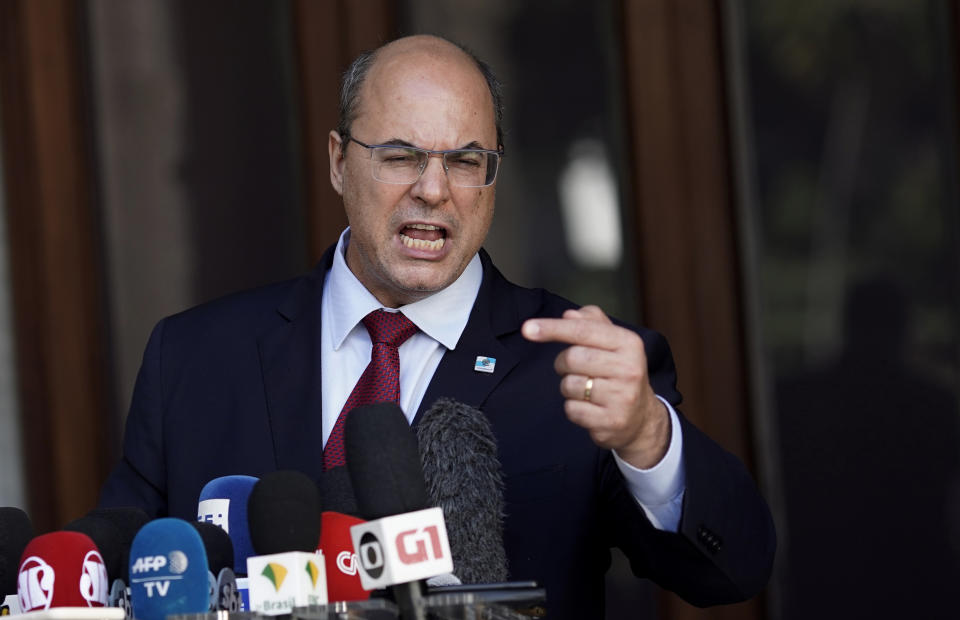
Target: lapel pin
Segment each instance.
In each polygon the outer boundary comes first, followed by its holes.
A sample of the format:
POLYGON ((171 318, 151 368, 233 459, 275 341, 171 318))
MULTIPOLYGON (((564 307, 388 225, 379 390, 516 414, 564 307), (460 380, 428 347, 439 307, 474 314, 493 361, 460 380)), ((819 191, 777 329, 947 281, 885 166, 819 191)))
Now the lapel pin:
POLYGON ((483 356, 477 356, 475 362, 474 369, 476 372, 493 373, 495 368, 496 359, 494 358, 483 356))

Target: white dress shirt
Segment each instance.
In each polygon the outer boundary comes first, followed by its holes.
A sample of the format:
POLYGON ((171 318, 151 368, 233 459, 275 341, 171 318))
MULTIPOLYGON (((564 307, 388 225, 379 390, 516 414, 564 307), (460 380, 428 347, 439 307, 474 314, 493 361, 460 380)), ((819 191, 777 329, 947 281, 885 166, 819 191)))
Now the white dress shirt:
MULTIPOLYGON (((384 307, 360 282, 346 264, 345 255, 350 233, 349 228, 342 233, 335 251, 332 267, 325 277, 321 308, 322 427, 324 446, 343 406, 371 358, 372 344, 368 333, 360 320, 376 309, 398 310, 384 307)), ((402 313, 421 330, 399 346, 400 368, 400 408, 411 423, 445 351, 454 349, 467 323, 483 277, 479 256, 475 255, 459 278, 448 287, 422 300, 402 306, 402 313)), ((631 492, 653 525, 662 530, 677 531, 681 514, 685 480, 682 452, 682 434, 677 415, 670 404, 661 398, 669 410, 671 419, 671 442, 665 457, 652 468, 644 470, 633 467, 614 454, 616 462, 624 476, 631 492)))

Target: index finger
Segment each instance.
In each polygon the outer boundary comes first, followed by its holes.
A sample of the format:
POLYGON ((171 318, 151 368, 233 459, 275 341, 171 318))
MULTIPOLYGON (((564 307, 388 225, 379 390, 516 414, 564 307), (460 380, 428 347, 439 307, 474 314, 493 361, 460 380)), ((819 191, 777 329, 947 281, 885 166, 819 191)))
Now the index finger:
POLYGON ((568 318, 536 318, 525 321, 521 329, 523 336, 527 339, 534 342, 561 342, 573 345, 580 345, 608 350, 616 350, 623 340, 622 332, 629 331, 609 323, 590 319, 568 318))

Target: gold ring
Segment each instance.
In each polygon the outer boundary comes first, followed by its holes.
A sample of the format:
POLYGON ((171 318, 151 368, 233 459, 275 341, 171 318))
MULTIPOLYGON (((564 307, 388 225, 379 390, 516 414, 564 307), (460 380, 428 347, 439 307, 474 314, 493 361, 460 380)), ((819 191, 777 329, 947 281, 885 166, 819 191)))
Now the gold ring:
POLYGON ((585 386, 583 396, 583 401, 590 402, 594 381, 593 377, 588 377, 585 386))

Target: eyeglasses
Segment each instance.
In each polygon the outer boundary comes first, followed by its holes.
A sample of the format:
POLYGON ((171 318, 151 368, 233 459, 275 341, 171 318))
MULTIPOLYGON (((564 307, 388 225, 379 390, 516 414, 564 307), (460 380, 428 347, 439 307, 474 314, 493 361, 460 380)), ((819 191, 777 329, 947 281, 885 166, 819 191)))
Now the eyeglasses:
POLYGON ((344 139, 344 145, 351 141, 369 150, 370 155, 372 174, 377 181, 390 184, 413 184, 419 179, 427 165, 429 157, 436 155, 441 157, 444 169, 451 184, 460 187, 482 187, 491 185, 496 177, 499 161, 503 154, 503 150, 470 149, 432 150, 409 146, 393 145, 371 145, 363 143, 348 135, 344 139))

